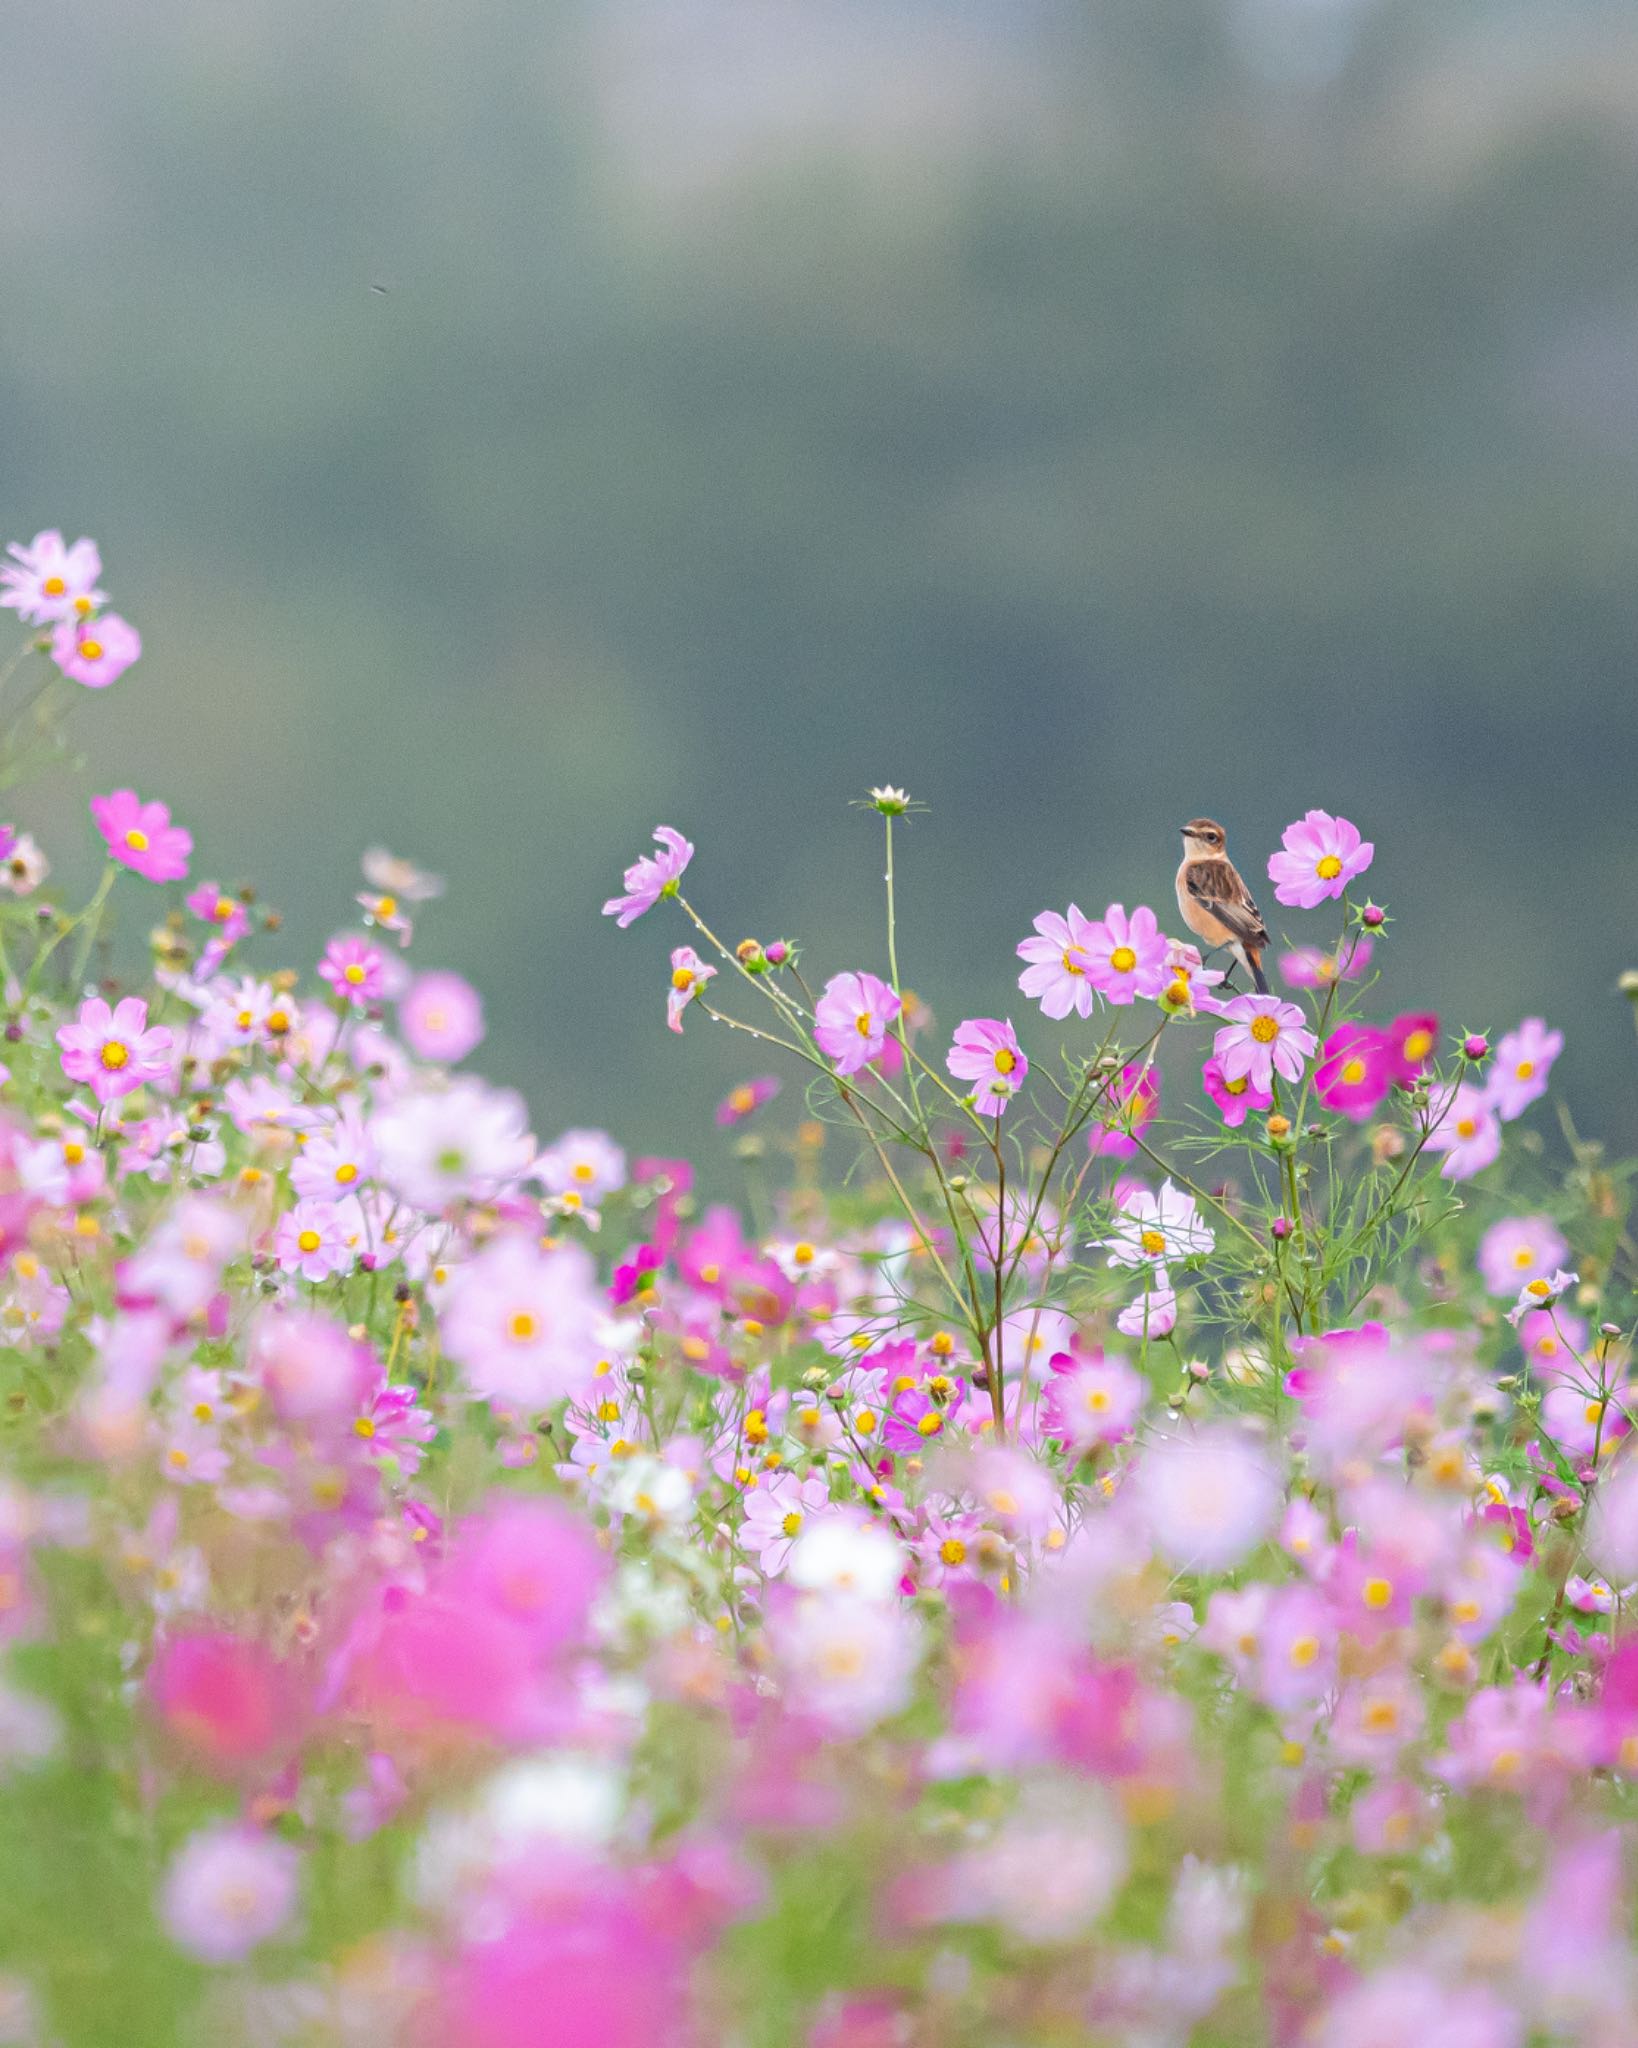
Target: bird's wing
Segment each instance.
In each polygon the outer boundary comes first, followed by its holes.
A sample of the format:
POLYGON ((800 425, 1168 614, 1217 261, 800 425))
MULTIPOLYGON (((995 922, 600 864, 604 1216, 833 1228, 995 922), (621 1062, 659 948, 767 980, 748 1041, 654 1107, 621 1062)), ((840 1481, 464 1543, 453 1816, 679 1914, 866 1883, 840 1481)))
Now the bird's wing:
POLYGON ((1267 946, 1268 935, 1261 916, 1244 883, 1231 863, 1223 859, 1207 859, 1189 862, 1184 869, 1184 885, 1190 896, 1207 908, 1244 944, 1256 948, 1267 946))

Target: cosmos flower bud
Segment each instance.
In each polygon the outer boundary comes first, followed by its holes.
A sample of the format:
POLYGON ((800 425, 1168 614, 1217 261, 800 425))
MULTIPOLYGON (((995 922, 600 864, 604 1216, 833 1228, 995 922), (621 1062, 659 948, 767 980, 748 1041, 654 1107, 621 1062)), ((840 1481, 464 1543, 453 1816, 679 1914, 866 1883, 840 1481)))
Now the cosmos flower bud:
POLYGON ((1481 1062, 1490 1055, 1490 1046, 1487 1038, 1481 1033, 1473 1033, 1464 1038, 1461 1049, 1464 1059, 1474 1063, 1481 1062))
POLYGON ((749 973, 762 973, 768 965, 767 955, 759 942, 752 937, 740 941, 735 950, 735 956, 740 965, 749 973))
POLYGON ((1289 1119, 1282 1114, 1276 1113, 1269 1116, 1266 1121, 1267 1134, 1272 1143, 1279 1145, 1289 1142, 1292 1127, 1289 1119))
POLYGON ((791 942, 781 939, 769 943, 763 950, 767 963, 776 968, 782 967, 792 962, 794 958, 794 949, 791 942))
POLYGON ((1278 1216, 1273 1221, 1271 1227, 1271 1234, 1276 1241, 1283 1242, 1291 1236, 1293 1229, 1292 1220, 1284 1216, 1278 1216))
POLYGON ((1373 902, 1368 902, 1359 912, 1359 922, 1369 930, 1380 930, 1387 921, 1387 914, 1384 909, 1373 902))

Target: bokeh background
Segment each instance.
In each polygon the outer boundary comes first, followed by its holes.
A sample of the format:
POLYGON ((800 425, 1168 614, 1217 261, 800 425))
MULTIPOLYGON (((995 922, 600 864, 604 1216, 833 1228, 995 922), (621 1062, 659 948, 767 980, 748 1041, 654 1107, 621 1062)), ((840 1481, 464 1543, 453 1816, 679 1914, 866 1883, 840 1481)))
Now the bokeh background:
MULTIPOLYGON (((359 848, 378 839, 451 877, 415 949, 480 981, 491 1010, 485 1070, 528 1088, 541 1132, 592 1119, 644 1150, 688 1145, 742 1061, 738 1046, 661 1028, 667 929, 616 934, 597 909, 660 819, 699 842, 693 890, 726 935, 801 936, 820 971, 881 963, 879 822, 847 807, 872 781, 901 780, 933 806, 904 847, 905 972, 940 1018, 1021 1003, 1011 949, 1041 907, 1169 900, 1180 819, 1213 812, 1254 874, 1286 821, 1313 803, 1349 813, 1379 845, 1373 886, 1395 913, 1384 1000, 1498 1028, 1535 1009, 1567 1029, 1566 1092, 1580 1123, 1638 1141, 1632 1014, 1613 984, 1638 958, 1638 15, 1614 0, 439 0, 67 0, 49 13, 11 8, 0 103, 0 528, 93 533, 148 653, 115 692, 74 706, 89 769, 22 800, 67 880, 94 872, 84 782, 166 796, 197 834, 200 873, 261 886, 303 958, 350 915, 359 848)), ((1290 913, 1293 936, 1328 938, 1328 920, 1290 913)))

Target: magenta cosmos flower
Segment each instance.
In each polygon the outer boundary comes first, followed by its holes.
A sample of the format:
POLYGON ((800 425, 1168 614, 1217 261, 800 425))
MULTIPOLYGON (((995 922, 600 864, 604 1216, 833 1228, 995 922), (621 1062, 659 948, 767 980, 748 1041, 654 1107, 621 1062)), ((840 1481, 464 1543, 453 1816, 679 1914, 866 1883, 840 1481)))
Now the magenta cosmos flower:
POLYGON ((1393 1060, 1395 1081, 1407 1088, 1413 1087, 1437 1049, 1440 1027, 1437 1015, 1430 1013, 1408 1013, 1395 1017, 1386 1032, 1393 1060))
POLYGON ((401 1033, 417 1059, 455 1064, 478 1046, 484 1035, 484 1016, 481 998, 473 986, 456 973, 434 970, 418 975, 399 1002, 398 1017, 401 1033))
POLYGON ((1158 1106, 1161 1082, 1160 1070, 1152 1064, 1140 1067, 1135 1061, 1123 1067, 1117 1085, 1107 1094, 1088 1133, 1088 1149, 1093 1157, 1124 1159, 1135 1157, 1140 1149, 1137 1134, 1152 1119, 1158 1106))
POLYGON ((1311 909, 1327 898, 1341 897, 1349 881, 1369 867, 1374 855, 1374 844, 1362 841, 1357 828, 1347 820, 1317 809, 1308 811, 1303 819, 1287 827, 1282 836, 1283 851, 1272 855, 1267 866, 1279 903, 1311 909))
POLYGON ((1243 1125, 1249 1112, 1266 1110, 1272 1107, 1272 1093, 1267 1089, 1254 1086, 1248 1073, 1232 1079, 1226 1076, 1220 1061, 1211 1057, 1203 1064, 1202 1081, 1204 1090, 1221 1114, 1226 1127, 1237 1128, 1243 1125))
POLYGON ((31 544, 11 543, 6 551, 12 559, 0 567, 0 606, 16 610, 23 623, 40 626, 86 617, 107 595, 95 587, 102 568, 97 544, 85 537, 68 546, 57 529, 38 533, 31 544))
POLYGON ((318 973, 339 998, 356 1008, 378 1000, 384 992, 385 960, 379 949, 354 935, 331 940, 318 965, 318 973))
POLYGON ((1301 1009, 1270 994, 1247 994, 1234 998, 1224 1006, 1222 1014, 1228 1021, 1214 1035, 1213 1052, 1227 1082, 1246 1077, 1257 1090, 1270 1090, 1274 1074, 1296 1083, 1317 1046, 1317 1036, 1307 1028, 1301 1009))
POLYGON ((89 688, 102 689, 116 681, 141 655, 142 645, 139 632, 118 614, 107 613, 83 622, 65 621, 55 628, 51 643, 51 657, 66 677, 89 688))
POLYGON ((1342 1023, 1325 1041, 1322 1059, 1316 1070, 1315 1083, 1320 1100, 1329 1108, 1338 1111, 1357 1122, 1365 1122, 1392 1087, 1395 1077, 1395 1052, 1385 1032, 1362 1022, 1342 1023))
POLYGON ((198 918, 217 927, 219 944, 224 948, 246 935, 250 927, 248 910, 242 901, 213 882, 206 882, 188 894, 185 900, 187 906, 198 918))
POLYGON ((1157 998, 1168 980, 1169 941, 1160 933, 1154 913, 1145 906, 1139 906, 1128 916, 1122 904, 1110 903, 1103 919, 1092 924, 1084 947, 1089 957, 1088 973, 1096 989, 1114 1005, 1128 1005, 1140 997, 1157 998))
POLYGON ((694 847, 679 832, 668 826, 656 826, 653 835, 661 850, 658 856, 643 856, 626 869, 623 879, 625 893, 604 902, 602 915, 616 917, 619 929, 626 928, 664 896, 676 894, 680 878, 692 857, 694 847))
POLYGON ((64 1073, 70 1080, 88 1085, 98 1101, 105 1104, 169 1075, 172 1034, 166 1027, 147 1027, 147 1005, 141 998, 124 997, 112 1011, 104 999, 93 997, 81 1005, 76 1022, 60 1027, 56 1034, 64 1073))
POLYGON ((1549 1074, 1564 1044, 1562 1032, 1548 1029, 1541 1018, 1525 1018, 1517 1030, 1504 1035, 1497 1045, 1495 1060, 1487 1085, 1488 1098, 1502 1120, 1511 1121, 1546 1092, 1549 1074))
POLYGON ((888 1027, 896 1020, 902 1006, 900 998, 879 978, 866 972, 839 974, 828 981, 816 1007, 814 1033, 816 1043, 842 1075, 851 1075, 879 1055, 885 1043, 888 1027))
POLYGON ((958 1024, 946 1065, 955 1078, 971 1082, 973 1107, 982 1115, 1000 1115, 1030 1071, 1010 1020, 971 1019, 958 1024))
POLYGON ((168 806, 158 801, 142 803, 133 790, 124 789, 90 799, 90 811, 113 859, 151 882, 162 883, 185 878, 193 843, 190 832, 172 823, 168 806))
POLYGON ((1040 1004, 1048 1019, 1064 1019, 1073 1010, 1084 1018, 1090 1016, 1095 993, 1090 973, 1094 926, 1073 903, 1065 915, 1045 911, 1034 920, 1035 936, 1017 944, 1017 955, 1029 964, 1019 979, 1020 990, 1040 1004))

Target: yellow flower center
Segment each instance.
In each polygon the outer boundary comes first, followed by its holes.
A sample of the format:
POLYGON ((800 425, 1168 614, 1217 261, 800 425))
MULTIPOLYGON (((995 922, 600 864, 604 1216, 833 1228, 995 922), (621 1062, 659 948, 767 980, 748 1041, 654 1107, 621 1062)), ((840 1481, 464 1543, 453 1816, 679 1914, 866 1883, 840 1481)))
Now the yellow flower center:
POLYGON ((297 1239, 298 1246, 301 1251, 309 1254, 315 1252, 321 1247, 322 1237, 320 1232, 308 1227, 300 1232, 297 1239))
POLYGON ((805 1241, 796 1243, 792 1251, 793 1262, 799 1266, 805 1266, 811 1264, 815 1256, 814 1246, 805 1241))
POLYGON ((941 1562, 947 1566, 959 1566, 965 1561, 967 1554, 967 1547, 964 1541, 955 1537, 948 1537, 941 1542, 938 1553, 941 1562))
POLYGON ((1249 1086, 1249 1075, 1231 1079, 1225 1079, 1223 1086, 1225 1092, 1233 1096, 1238 1096, 1246 1092, 1249 1086))
POLYGON ((1272 1043, 1276 1039, 1280 1027, 1277 1019, 1271 1014, 1261 1013, 1252 1020, 1250 1027, 1250 1034, 1255 1041, 1262 1044, 1272 1043))
POLYGON ((855 1029, 862 1038, 869 1038, 872 1034, 874 1027, 874 1018, 870 1012, 861 1012, 856 1015, 855 1022, 855 1029))
POLYGON ((389 919, 395 916, 398 908, 396 900, 393 896, 384 894, 378 900, 375 907, 376 916, 383 919, 389 919))
POLYGON ((1470 1116, 1458 1120, 1456 1127, 1458 1135, 1464 1139, 1470 1139, 1475 1135, 1478 1128, 1478 1121, 1470 1116))
POLYGON ((1539 1298, 1547 1296, 1551 1291, 1551 1283, 1547 1280, 1540 1277, 1528 1283, 1525 1291, 1539 1298))
POLYGON ((233 899, 224 895, 217 898, 213 907, 213 915, 216 920, 224 922, 230 918, 235 907, 233 899))
POLYGON ((94 638, 87 637, 79 641, 78 652, 82 659, 96 661, 103 657, 105 650, 103 644, 94 638))
POLYGON ((1424 1029, 1419 1029, 1410 1033, 1404 1041, 1403 1053, 1407 1061, 1414 1063, 1424 1060, 1432 1049, 1434 1041, 1431 1033, 1424 1029))
POLYGON ((291 1019, 289 1013, 282 1009, 275 1009, 269 1013, 265 1023, 269 1033, 276 1036, 286 1034, 291 1027, 291 1019))
POLYGON ((344 1162, 336 1167, 334 1178, 338 1184, 349 1185, 358 1178, 358 1167, 350 1162, 344 1162))
POLYGON ((1017 1063, 1015 1054, 1008 1048, 1002 1047, 994 1053, 994 1066, 997 1072, 1003 1075, 1009 1075, 1015 1071, 1017 1063))
POLYGON ((1374 1610, 1381 1610, 1391 1602, 1393 1595, 1393 1587, 1390 1581, 1381 1577, 1373 1577, 1365 1582, 1362 1592, 1362 1597, 1365 1605, 1374 1610))
POLYGON ((129 1050, 122 1042, 110 1040, 101 1047, 100 1058, 102 1066, 108 1071, 120 1071, 128 1065, 130 1055, 129 1050))
POLYGON ((1520 1246, 1514 1251, 1513 1262, 1517 1270, 1526 1270, 1534 1261, 1534 1251, 1532 1246, 1520 1246))
POLYGON ((1164 1235, 1159 1230, 1151 1228, 1143 1231, 1140 1236, 1140 1247, 1149 1256, 1160 1256, 1166 1251, 1166 1241, 1164 1235))
POLYGON ((1320 879, 1327 880, 1336 879, 1341 873, 1343 864, 1340 858, 1334 854, 1327 854, 1320 859, 1316 866, 1316 874, 1320 879))
POLYGON ((747 1085, 741 1085, 731 1091, 728 1099, 730 1108, 737 1114, 742 1115, 747 1114, 755 1108, 755 1098, 753 1090, 747 1085))
POLYGON ((799 1512, 793 1511, 788 1513, 782 1518, 780 1526, 783 1534, 787 1537, 794 1538, 799 1532, 802 1526, 803 1518, 799 1512))
POLYGON ((530 1312, 521 1310, 514 1313, 509 1319, 507 1325, 507 1333, 512 1340, 520 1343, 530 1341, 538 1334, 538 1323, 536 1317, 530 1312))
POLYGON ((125 843, 130 850, 141 853, 149 850, 150 843, 148 835, 139 828, 132 828, 125 835, 125 843))
POLYGON ((746 1415, 743 1426, 743 1433, 748 1442, 760 1444, 767 1441, 769 1433, 765 1412, 761 1409, 751 1409, 746 1415))
POLYGON ((1129 973, 1135 969, 1137 962, 1137 955, 1131 947, 1122 945, 1115 948, 1110 955, 1110 965, 1116 972, 1129 973))
POLYGON ((695 978, 693 970, 685 967, 674 968, 671 978, 672 988, 680 992, 688 990, 693 985, 695 978))
POLYGON ((1390 1699, 1378 1698, 1366 1701, 1361 1718, 1366 1729, 1374 1733, 1389 1733, 1397 1727, 1399 1719, 1398 1703, 1390 1699))
POLYGON ((1366 1076, 1366 1063, 1358 1057, 1348 1060, 1342 1069, 1340 1078, 1345 1085, 1356 1086, 1363 1082, 1366 1076))
POLYGON ((51 597, 58 597, 66 593, 66 581, 60 576, 54 575, 45 579, 42 584, 42 593, 51 597))
POLYGON ((1319 1655, 1320 1645, 1318 1638, 1312 1635, 1302 1635, 1292 1641, 1289 1651, 1289 1660, 1293 1666, 1300 1669, 1306 1668, 1314 1662, 1319 1655))
POLYGON ((355 1435, 363 1439, 372 1439, 376 1433, 376 1426, 372 1418, 365 1416, 359 1416, 353 1426, 355 1435))
POLYGON ((1101 1387, 1095 1387, 1087 1391, 1083 1402, 1089 1413, 1100 1414, 1107 1411, 1110 1405, 1110 1397, 1108 1391, 1101 1387))
POLYGON ((349 985, 357 987, 362 984, 366 977, 366 969, 362 963, 354 961, 348 964, 343 971, 343 977, 349 985))
POLYGON ((1062 955, 1062 963, 1065 971, 1071 975, 1078 976, 1084 975, 1085 971, 1084 967, 1073 957, 1070 949, 1065 949, 1062 955))
POLYGON ((86 1156, 85 1147, 77 1141, 71 1140, 64 1144, 63 1153, 65 1162, 71 1166, 77 1165, 83 1162, 86 1156))
POLYGON ((943 1417, 936 1411, 930 1411, 919 1420, 917 1425, 918 1433, 924 1436, 930 1436, 939 1432, 943 1426, 943 1417))
POLYGON ((1532 1078, 1535 1070, 1535 1063, 1530 1060, 1525 1060, 1518 1063, 1515 1070, 1517 1078, 1522 1081, 1527 1081, 1532 1078))

